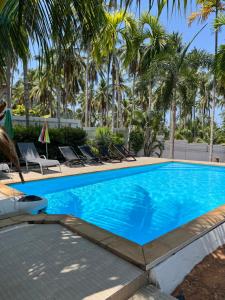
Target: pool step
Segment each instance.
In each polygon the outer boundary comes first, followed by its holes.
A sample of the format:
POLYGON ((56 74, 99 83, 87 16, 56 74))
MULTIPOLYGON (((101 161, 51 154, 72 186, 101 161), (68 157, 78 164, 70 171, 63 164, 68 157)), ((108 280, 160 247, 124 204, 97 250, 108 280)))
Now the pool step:
POLYGON ((177 299, 169 295, 167 295, 161 292, 159 289, 152 285, 148 285, 143 287, 134 294, 129 300, 173 300, 177 299))
MULTIPOLYGON (((121 284, 121 288, 115 293, 114 293, 107 298, 105 299, 108 300, 122 300, 127 299, 132 295, 138 291, 144 286, 147 284, 148 280, 148 276, 147 272, 145 272, 135 278, 134 278, 129 282, 128 282, 122 286, 121 284)), ((151 300, 153 300, 152 298, 151 300)))

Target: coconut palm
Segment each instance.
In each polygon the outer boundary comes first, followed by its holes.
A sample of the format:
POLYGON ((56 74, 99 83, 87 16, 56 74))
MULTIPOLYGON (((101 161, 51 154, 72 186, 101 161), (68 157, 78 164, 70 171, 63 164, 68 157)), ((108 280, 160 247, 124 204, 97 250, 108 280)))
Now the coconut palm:
MULTIPOLYGON (((198 0, 197 2, 200 6, 200 11, 195 13, 194 11, 189 18, 190 23, 191 23, 196 19, 200 19, 201 21, 205 21, 209 16, 210 14, 215 13, 215 20, 216 18, 217 20, 219 11, 224 11, 225 9, 225 5, 219 0, 198 0)), ((215 115, 216 101, 216 86, 217 84, 216 71, 214 71, 213 87, 212 108, 211 119, 210 142, 209 161, 212 161, 213 151, 213 144, 214 124, 215 115)), ((218 30, 215 30, 215 59, 216 60, 218 49, 218 30)), ((216 61, 215 61, 215 65, 216 65, 216 61)))
POLYGON ((99 86, 96 92, 95 99, 96 104, 98 113, 100 116, 100 122, 101 126, 106 126, 107 122, 107 112, 106 110, 108 106, 109 108, 109 103, 107 104, 108 99, 107 88, 107 84, 105 80, 103 79, 100 80, 99 86))
MULTIPOLYGON (((11 30, 11 37, 14 33, 17 39, 20 38, 17 34, 21 31, 21 25, 25 24, 30 40, 37 41, 42 50, 46 52, 49 48, 49 37, 54 35, 54 40, 58 38, 62 38, 62 32, 66 32, 69 23, 75 32, 79 30, 84 38, 90 35, 94 35, 98 33, 105 21, 105 15, 103 6, 101 0, 96 0, 84 1, 74 0, 62 1, 58 0, 54 1, 53 0, 43 1, 28 0, 24 2, 19 0, 2 0, 0 8, 1 13, 4 17, 3 22, 4 27, 9 26, 11 30)), ((19 41, 15 41, 14 48, 17 52, 19 51, 23 54, 23 45, 19 41)), ((8 43, 8 39, 4 41, 4 45, 8 43)))
POLYGON ((184 77, 187 70, 188 58, 188 50, 191 44, 194 39, 200 32, 200 30, 191 41, 187 45, 183 45, 181 36, 177 34, 172 34, 169 39, 167 46, 165 49, 164 57, 159 64, 162 71, 160 75, 163 80, 162 84, 160 88, 160 101, 164 101, 163 104, 166 107, 170 106, 170 158, 174 158, 174 142, 176 126, 177 109, 178 97, 178 90, 180 86, 180 80, 184 77))
POLYGON ((119 68, 118 58, 116 54, 117 52, 117 47, 121 46, 122 41, 127 42, 126 35, 126 27, 131 29, 135 27, 135 23, 132 17, 128 14, 123 11, 117 11, 113 13, 106 13, 106 26, 104 26, 98 37, 95 39, 93 47, 93 56, 100 65, 102 60, 107 57, 108 59, 108 75, 111 69, 112 81, 112 120, 111 124, 112 128, 112 131, 114 131, 115 123, 115 92, 119 93, 118 89, 116 85, 116 77, 118 81, 119 68))
MULTIPOLYGON (((0 36, 3 37, 0 43, 1 45, 1 55, 0 59, 2 63, 0 64, 1 72, 4 72, 3 66, 7 64, 7 58, 11 55, 17 55, 23 60, 24 68, 24 76, 25 92, 24 96, 26 100, 26 123, 29 124, 28 114, 29 94, 27 76, 28 41, 33 43, 36 42, 44 54, 49 58, 49 49, 52 43, 57 46, 58 60, 59 69, 61 70, 61 48, 68 44, 68 39, 72 37, 68 33, 79 31, 84 40, 88 35, 94 36, 99 30, 104 23, 105 17, 102 1, 98 0, 97 1, 91 0, 87 2, 74 0, 64 2, 58 1, 39 1, 29 0, 25 2, 20 0, 16 1, 12 0, 7 1, 3 0, 0 7, 0 17, 2 21, 0 23, 0 36), (51 36, 52 42, 48 42, 51 36)), ((58 77, 57 108, 58 126, 60 126, 60 108, 62 97, 60 88, 61 84, 60 75, 58 77)))
POLYGON ((149 100, 148 107, 151 111, 152 101, 152 86, 154 70, 153 66, 156 57, 165 46, 167 41, 167 37, 164 29, 156 17, 152 16, 147 13, 143 13, 140 18, 140 23, 142 30, 142 56, 140 72, 148 74, 148 82, 149 100))

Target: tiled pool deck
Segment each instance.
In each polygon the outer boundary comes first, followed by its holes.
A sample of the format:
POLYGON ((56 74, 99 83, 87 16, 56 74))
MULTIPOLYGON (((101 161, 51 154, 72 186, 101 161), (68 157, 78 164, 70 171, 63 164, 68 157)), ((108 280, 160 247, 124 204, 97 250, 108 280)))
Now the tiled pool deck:
MULTIPOLYGON (((142 246, 125 239, 75 217, 66 215, 47 215, 43 214, 35 216, 23 215, 9 218, 4 220, 0 220, 0 228, 7 226, 25 222, 32 223, 46 224, 53 223, 60 224, 66 227, 73 232, 78 234, 107 249, 121 257, 138 266, 144 270, 148 270, 175 253, 184 247, 205 234, 225 221, 225 205, 224 205, 172 231, 153 241, 142 246)), ((62 173, 58 173, 52 168, 47 174, 43 176, 37 172, 33 172, 25 173, 25 180, 36 180, 62 176, 116 169, 166 162, 171 161, 167 159, 149 158, 140 158, 135 162, 125 162, 113 164, 108 163, 101 166, 95 166, 68 168, 63 166, 62 173)), ((19 193, 5 185, 6 184, 19 181, 19 177, 14 173, 12 179, 6 179, 1 181, 0 186, 0 191, 7 196, 13 196, 19 193)), ((225 166, 225 164, 220 164, 212 163, 212 165, 225 166)), ((209 164, 204 162, 197 162, 191 161, 191 163, 196 163, 209 164)))
POLYGON ((118 300, 126 299, 133 295, 137 290, 147 283, 147 273, 106 250, 92 243, 62 226, 58 224, 28 224, 24 223, 19 225, 0 230, 0 252, 1 256, 0 273, 0 298, 3 300, 18 300, 61 299, 74 300, 78 299, 95 300, 111 299, 118 300))

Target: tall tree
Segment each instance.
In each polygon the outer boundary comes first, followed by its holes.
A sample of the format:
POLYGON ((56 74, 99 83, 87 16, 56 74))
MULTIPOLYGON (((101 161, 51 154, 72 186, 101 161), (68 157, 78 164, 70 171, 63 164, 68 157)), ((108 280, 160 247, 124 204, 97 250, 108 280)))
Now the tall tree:
MULTIPOLYGON (((210 14, 214 13, 215 15, 215 20, 216 18, 217 20, 219 11, 223 11, 225 7, 221 0, 198 0, 197 3, 201 5, 200 10, 200 11, 196 13, 192 13, 192 14, 189 19, 191 23, 192 22, 197 18, 201 20, 202 21, 204 21, 208 18, 210 14)), ((213 91, 212 104, 211 115, 210 136, 209 160, 210 161, 212 161, 213 155, 214 130, 215 117, 216 99, 216 88, 217 84, 216 71, 216 67, 214 67, 213 91)), ((215 59, 214 65, 216 66, 216 61, 218 49, 218 30, 215 30, 215 43, 214 47, 215 59)))
POLYGON ((107 57, 109 62, 108 67, 109 67, 108 74, 110 73, 110 67, 111 65, 112 85, 112 108, 111 112, 112 116, 111 115, 112 120, 111 125, 112 131, 114 131, 115 125, 115 92, 119 93, 116 83, 116 75, 118 71, 117 66, 118 66, 117 62, 117 58, 116 54, 118 45, 121 45, 121 41, 127 41, 125 37, 126 33, 126 28, 128 27, 133 28, 135 23, 132 17, 128 14, 123 11, 117 11, 114 13, 106 13, 106 24, 103 28, 99 35, 94 42, 93 51, 93 55, 100 64, 104 58, 107 57))
POLYGON ((24 98, 25 108, 26 124, 27 128, 29 125, 29 110, 30 106, 29 91, 28 74, 28 63, 27 59, 24 59, 23 62, 23 71, 24 87, 24 98))

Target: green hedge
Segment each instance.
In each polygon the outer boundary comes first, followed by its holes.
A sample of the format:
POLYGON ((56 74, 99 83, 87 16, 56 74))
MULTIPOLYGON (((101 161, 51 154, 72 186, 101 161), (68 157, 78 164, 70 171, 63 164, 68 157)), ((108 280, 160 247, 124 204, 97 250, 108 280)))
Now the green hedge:
MULTIPOLYGON (((48 143, 48 151, 50 159, 55 159, 62 160, 62 157, 58 148, 58 146, 68 145, 72 146, 76 150, 78 146, 84 144, 86 141, 87 136, 85 131, 80 128, 74 128, 66 127, 64 128, 49 128, 50 145, 48 143)), ((45 155, 45 145, 37 141, 41 131, 41 127, 35 127, 31 126, 27 128, 20 126, 14 126, 14 143, 23 142, 33 142, 35 145, 40 155, 43 154, 45 155)), ((1 152, 0 154, 0 161, 4 161, 1 152)))

